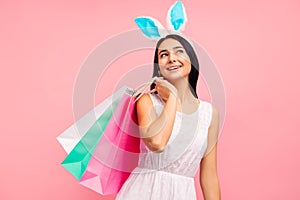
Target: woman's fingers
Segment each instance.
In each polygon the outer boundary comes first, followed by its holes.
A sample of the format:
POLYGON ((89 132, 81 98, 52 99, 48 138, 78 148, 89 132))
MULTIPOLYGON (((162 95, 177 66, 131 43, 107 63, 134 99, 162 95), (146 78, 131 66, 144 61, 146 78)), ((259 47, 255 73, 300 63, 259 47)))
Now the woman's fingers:
POLYGON ((152 88, 154 89, 150 90, 150 93, 152 93, 156 91, 156 88, 152 88))

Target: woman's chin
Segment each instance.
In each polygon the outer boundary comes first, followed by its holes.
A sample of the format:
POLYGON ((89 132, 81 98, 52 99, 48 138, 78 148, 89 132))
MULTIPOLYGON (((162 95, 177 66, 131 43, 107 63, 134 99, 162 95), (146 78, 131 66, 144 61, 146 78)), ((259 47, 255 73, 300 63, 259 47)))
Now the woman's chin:
POLYGON ((170 82, 174 82, 174 81, 186 79, 186 81, 188 76, 183 76, 182 74, 178 73, 171 73, 173 74, 169 74, 163 77, 170 82))

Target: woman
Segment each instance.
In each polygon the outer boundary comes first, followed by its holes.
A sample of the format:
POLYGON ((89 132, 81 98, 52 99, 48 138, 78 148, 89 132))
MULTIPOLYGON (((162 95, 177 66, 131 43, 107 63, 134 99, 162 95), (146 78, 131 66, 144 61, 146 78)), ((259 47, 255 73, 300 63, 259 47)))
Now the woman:
POLYGON ((195 53, 192 47, 187 40, 180 36, 173 34, 159 40, 157 44, 154 59, 154 69, 153 76, 160 76, 154 82, 151 87, 153 93, 143 95, 137 102, 136 106, 139 126, 142 139, 141 148, 141 152, 138 165, 124 184, 115 199, 196 199, 196 194, 194 184, 194 177, 200 165, 200 177, 199 179, 203 194, 205 200, 216 200, 220 199, 220 190, 217 172, 217 140, 219 119, 217 109, 207 102, 198 99, 196 92, 196 88, 199 72, 199 64, 195 53))

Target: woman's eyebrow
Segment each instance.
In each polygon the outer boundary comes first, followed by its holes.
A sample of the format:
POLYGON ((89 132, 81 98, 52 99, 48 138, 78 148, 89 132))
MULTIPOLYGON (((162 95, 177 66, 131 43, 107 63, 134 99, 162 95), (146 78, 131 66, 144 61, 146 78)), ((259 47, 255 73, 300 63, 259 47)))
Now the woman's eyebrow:
POLYGON ((159 50, 159 54, 163 52, 166 52, 168 50, 164 49, 160 51, 159 50))
MULTIPOLYGON (((173 47, 173 49, 184 48, 181 46, 175 46, 177 47, 173 47)), ((168 50, 164 49, 160 51, 159 50, 159 54, 163 52, 166 52, 168 50)))

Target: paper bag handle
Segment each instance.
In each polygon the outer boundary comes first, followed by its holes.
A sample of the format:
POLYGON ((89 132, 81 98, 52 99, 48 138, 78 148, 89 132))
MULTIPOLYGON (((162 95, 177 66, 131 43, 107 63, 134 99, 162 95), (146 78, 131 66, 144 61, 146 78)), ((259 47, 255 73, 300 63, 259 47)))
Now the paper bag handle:
POLYGON ((135 102, 144 94, 149 92, 145 92, 147 88, 148 87, 152 84, 157 77, 155 77, 157 76, 153 77, 148 81, 135 89, 132 96, 134 97, 138 97, 135 100, 135 102))

